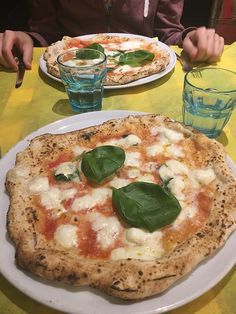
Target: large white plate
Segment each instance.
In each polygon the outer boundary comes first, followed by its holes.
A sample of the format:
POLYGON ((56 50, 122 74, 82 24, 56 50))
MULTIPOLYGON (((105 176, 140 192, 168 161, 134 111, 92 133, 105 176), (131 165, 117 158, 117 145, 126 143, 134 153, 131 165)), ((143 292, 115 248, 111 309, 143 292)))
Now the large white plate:
MULTIPOLYGON (((45 280, 41 280, 17 268, 14 262, 14 248, 7 236, 6 229, 6 217, 9 201, 4 185, 6 173, 14 165, 16 153, 23 150, 28 144, 30 139, 38 135, 49 132, 54 133, 61 133, 101 123, 112 118, 116 118, 126 116, 129 114, 142 114, 142 113, 127 111, 101 111, 76 115, 53 123, 46 126, 31 134, 16 145, 4 156, 0 162, 0 238, 1 247, 0 262, 0 271, 12 284, 27 295, 40 302, 49 306, 67 313, 86 314, 102 314, 106 313, 113 314, 141 314, 162 313, 168 310, 174 309, 191 301, 198 297, 211 288, 226 275, 236 262, 236 253, 235 249, 236 237, 236 231, 231 235, 224 247, 208 260, 201 264, 189 275, 178 282, 164 293, 158 296, 145 300, 137 302, 131 302, 119 300, 105 295, 96 290, 88 288, 82 288, 70 287, 60 284, 54 284, 45 280)), ((229 159, 228 161, 235 175, 236 173, 236 168, 233 162, 229 159)))
MULTIPOLYGON (((156 80, 164 76, 170 72, 174 67, 176 63, 176 56, 174 52, 170 47, 163 43, 159 41, 157 41, 158 45, 169 53, 170 57, 170 61, 168 65, 165 70, 159 73, 143 78, 140 79, 133 82, 121 85, 111 86, 104 86, 105 89, 117 89, 131 87, 145 84, 156 80)), ((40 68, 42 71, 44 73, 49 77, 56 81, 61 82, 61 79, 58 78, 48 73, 45 60, 43 59, 43 55, 41 55, 39 62, 40 68)), ((107 33, 110 35, 118 35, 122 37, 126 37, 130 38, 135 37, 140 37, 145 39, 149 41, 153 41, 153 39, 148 37, 133 34, 115 33, 107 33)), ((88 39, 95 35, 96 34, 92 34, 88 35, 81 36, 78 38, 84 39, 88 39)))

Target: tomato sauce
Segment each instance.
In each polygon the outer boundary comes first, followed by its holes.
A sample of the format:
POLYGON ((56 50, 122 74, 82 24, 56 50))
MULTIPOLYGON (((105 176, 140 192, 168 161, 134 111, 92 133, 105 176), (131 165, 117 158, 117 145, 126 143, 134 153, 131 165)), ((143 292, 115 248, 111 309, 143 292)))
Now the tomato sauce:
POLYGON ((46 169, 51 170, 52 170, 57 167, 62 163, 65 162, 69 162, 73 160, 74 156, 72 152, 66 152, 64 153, 60 155, 59 155, 57 159, 51 162, 48 162, 46 166, 46 169))
POLYGON ((43 232, 48 240, 53 239, 55 231, 56 231, 57 225, 56 221, 55 221, 51 219, 46 218, 45 220, 44 227, 44 232, 43 232))
POLYGON ((212 203, 212 197, 208 196, 205 192, 199 192, 196 196, 197 207, 198 209, 196 214, 192 219, 188 218, 182 222, 179 226, 175 228, 168 226, 164 227, 162 230, 164 234, 163 237, 163 241, 164 249, 166 252, 174 248, 177 243, 184 241, 190 237, 200 229, 208 217, 209 217, 212 203))
POLYGON ((110 254, 110 250, 102 250, 98 245, 96 240, 97 236, 97 233, 93 230, 90 222, 88 221, 81 221, 79 224, 78 229, 79 229, 78 233, 78 237, 79 241, 78 246, 79 254, 86 257, 95 258, 108 258, 110 254))

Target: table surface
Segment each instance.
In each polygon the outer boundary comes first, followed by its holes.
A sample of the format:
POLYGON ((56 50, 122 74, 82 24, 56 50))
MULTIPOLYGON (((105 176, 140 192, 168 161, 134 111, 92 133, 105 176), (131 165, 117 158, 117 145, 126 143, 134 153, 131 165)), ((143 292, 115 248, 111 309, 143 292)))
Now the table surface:
MULTIPOLYGON (((3 155, 15 144, 29 134, 41 127, 54 121, 74 115, 70 108, 63 85, 47 77, 39 68, 39 59, 44 50, 40 48, 35 48, 32 70, 26 72, 23 84, 19 89, 14 89, 16 74, 1 68, 0 69, 0 142, 3 155)), ((153 82, 143 85, 125 89, 104 90, 103 110, 134 110, 162 114, 177 120, 182 121, 182 94, 184 74, 178 60, 175 67, 168 75, 153 82)), ((236 267, 234 267, 216 286, 200 297, 186 305, 172 311, 169 313, 178 314, 183 313, 187 314, 199 313, 197 314, 220 313, 229 314, 236 313, 236 267)), ((38 303, 25 295, 11 284, 0 273, 0 313, 16 314, 33 313, 55 314, 60 312, 38 303)), ((234 111, 230 120, 217 140, 222 143, 231 159, 236 163, 236 112, 234 111)), ((236 71, 236 43, 226 47, 221 60, 216 66, 236 71)), ((172 47, 177 52, 181 51, 178 47, 172 47)))

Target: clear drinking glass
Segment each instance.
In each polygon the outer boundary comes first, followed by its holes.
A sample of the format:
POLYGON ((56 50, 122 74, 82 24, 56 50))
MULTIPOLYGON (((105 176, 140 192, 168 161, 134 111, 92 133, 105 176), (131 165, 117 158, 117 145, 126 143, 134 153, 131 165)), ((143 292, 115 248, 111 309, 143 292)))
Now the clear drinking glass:
POLYGON ((59 67, 61 78, 66 90, 72 110, 75 112, 80 113, 91 111, 96 111, 101 110, 104 87, 104 82, 106 74, 106 55, 102 52, 94 49, 84 48, 79 49, 72 49, 58 56, 57 60, 59 67))
POLYGON ((228 121, 236 104, 236 73, 232 71, 221 68, 206 67, 208 68, 201 68, 197 70, 193 70, 187 73, 186 73, 184 81, 183 98, 183 120, 184 124, 195 128, 209 137, 214 138, 218 136, 228 121))

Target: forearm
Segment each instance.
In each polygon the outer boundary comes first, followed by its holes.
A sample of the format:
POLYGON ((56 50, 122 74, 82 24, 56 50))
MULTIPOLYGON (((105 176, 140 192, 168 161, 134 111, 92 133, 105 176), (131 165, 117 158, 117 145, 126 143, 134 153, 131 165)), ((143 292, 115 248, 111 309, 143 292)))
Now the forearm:
POLYGON ((158 9, 155 22, 154 31, 156 36, 162 41, 169 45, 174 44, 182 45, 184 37, 188 31, 192 30, 191 28, 185 30, 184 26, 180 22, 183 10, 184 1, 182 0, 177 1, 173 2, 166 0, 160 0, 158 5, 158 9))

